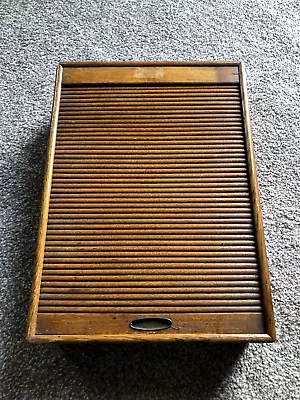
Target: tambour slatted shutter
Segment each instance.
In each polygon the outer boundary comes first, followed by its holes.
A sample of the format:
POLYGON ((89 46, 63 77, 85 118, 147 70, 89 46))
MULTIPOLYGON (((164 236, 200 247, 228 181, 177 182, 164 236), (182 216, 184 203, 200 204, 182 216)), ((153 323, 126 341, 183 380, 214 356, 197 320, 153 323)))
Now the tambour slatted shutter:
POLYGON ((273 341, 275 334, 268 270, 243 69, 242 64, 225 62, 196 63, 64 63, 59 65, 55 96, 32 298, 29 316, 28 339, 32 342, 88 340, 222 340, 273 341))

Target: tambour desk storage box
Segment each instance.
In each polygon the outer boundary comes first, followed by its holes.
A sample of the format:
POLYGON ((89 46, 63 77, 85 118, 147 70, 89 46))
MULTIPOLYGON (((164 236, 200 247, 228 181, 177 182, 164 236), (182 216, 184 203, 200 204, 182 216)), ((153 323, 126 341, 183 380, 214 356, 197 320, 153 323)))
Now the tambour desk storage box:
POLYGON ((29 342, 177 340, 245 341, 269 342, 276 339, 266 253, 243 65, 232 62, 206 62, 100 63, 61 63, 58 67, 36 259, 27 335, 29 342))

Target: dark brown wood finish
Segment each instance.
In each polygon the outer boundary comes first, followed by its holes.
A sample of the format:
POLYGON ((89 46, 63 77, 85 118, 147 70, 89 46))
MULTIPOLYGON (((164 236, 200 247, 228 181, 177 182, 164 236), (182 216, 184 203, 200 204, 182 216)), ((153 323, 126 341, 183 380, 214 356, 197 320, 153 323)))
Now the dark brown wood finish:
POLYGON ((243 66, 235 62, 151 63, 127 63, 61 63, 58 69, 36 262, 28 324, 28 340, 33 343, 54 341, 193 340, 269 342, 276 339, 267 261, 243 66), (149 332, 132 330, 128 325, 132 319, 150 316, 171 318, 173 323, 171 329, 149 332))

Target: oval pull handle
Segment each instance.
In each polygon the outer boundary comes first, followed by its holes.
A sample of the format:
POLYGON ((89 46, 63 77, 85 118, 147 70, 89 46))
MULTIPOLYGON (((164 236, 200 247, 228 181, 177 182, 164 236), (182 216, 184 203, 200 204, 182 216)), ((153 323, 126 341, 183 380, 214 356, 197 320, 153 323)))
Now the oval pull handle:
POLYGON ((146 317, 144 318, 140 318, 132 320, 129 325, 131 329, 146 331, 154 331, 166 329, 170 328, 172 325, 172 321, 170 318, 160 317, 146 317))

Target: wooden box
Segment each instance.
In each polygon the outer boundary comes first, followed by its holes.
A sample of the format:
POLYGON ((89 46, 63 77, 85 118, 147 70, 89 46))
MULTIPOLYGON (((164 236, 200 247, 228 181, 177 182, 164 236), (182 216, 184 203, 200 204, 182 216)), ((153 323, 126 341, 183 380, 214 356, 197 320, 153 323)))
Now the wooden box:
POLYGON ((193 340, 270 342, 276 339, 266 253, 243 64, 233 62, 147 62, 100 63, 61 63, 58 68, 43 197, 27 337, 30 343, 88 341, 193 340))

